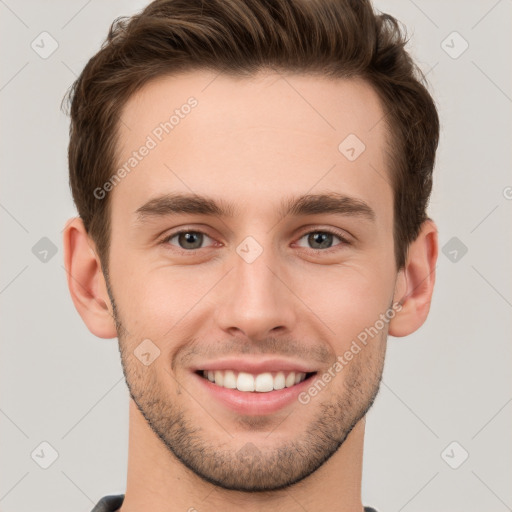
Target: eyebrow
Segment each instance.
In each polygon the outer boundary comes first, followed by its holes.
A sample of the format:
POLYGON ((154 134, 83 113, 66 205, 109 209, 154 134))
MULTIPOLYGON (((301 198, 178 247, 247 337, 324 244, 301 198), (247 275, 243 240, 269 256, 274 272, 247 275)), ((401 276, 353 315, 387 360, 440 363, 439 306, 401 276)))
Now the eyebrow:
MULTIPOLYGON (((196 194, 182 194, 175 193, 162 195, 151 199, 136 210, 135 212, 139 221, 143 222, 147 219, 174 215, 189 214, 213 216, 227 218, 232 218, 240 214, 239 209, 232 203, 196 194)), ((374 210, 367 203, 360 199, 334 192, 321 194, 309 194, 296 197, 289 197, 282 200, 278 213, 283 217, 288 216, 300 216, 324 214, 338 214, 348 216, 356 216, 364 218, 374 223, 377 218, 374 210)))

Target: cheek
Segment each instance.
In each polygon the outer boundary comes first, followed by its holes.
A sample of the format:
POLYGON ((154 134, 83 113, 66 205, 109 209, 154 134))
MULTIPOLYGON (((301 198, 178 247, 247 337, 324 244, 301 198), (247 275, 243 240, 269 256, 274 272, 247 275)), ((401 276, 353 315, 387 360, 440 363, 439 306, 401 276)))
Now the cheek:
POLYGON ((392 281, 383 277, 391 274, 384 271, 379 272, 377 268, 352 266, 320 271, 310 275, 307 279, 301 279, 301 290, 299 295, 311 312, 315 314, 330 329, 329 333, 339 344, 344 346, 348 343, 367 327, 374 325, 380 314, 385 312, 389 305, 388 301, 392 295, 393 287, 392 281))
POLYGON ((194 310, 218 280, 217 273, 201 271, 190 266, 186 268, 159 267, 144 271, 140 266, 140 272, 132 271, 118 288, 118 295, 116 299, 120 305, 121 316, 129 331, 138 336, 159 340, 182 321, 194 315, 194 310))

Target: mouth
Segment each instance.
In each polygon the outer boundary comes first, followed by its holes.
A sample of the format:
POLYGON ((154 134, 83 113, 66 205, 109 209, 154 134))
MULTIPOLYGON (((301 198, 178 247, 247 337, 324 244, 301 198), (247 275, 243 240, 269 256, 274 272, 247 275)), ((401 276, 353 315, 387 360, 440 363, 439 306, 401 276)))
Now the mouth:
POLYGON ((197 366, 190 369, 200 393, 212 407, 221 407, 237 414, 257 416, 270 415, 292 406, 302 405, 299 398, 303 392, 311 386, 313 381, 322 370, 312 362, 302 360, 271 357, 253 358, 229 357, 212 361, 197 362, 197 366))
POLYGON ((224 370, 197 370, 195 373, 202 378, 208 381, 218 387, 232 390, 236 390, 243 393, 267 393, 295 387, 304 382, 313 378, 318 372, 280 371, 264 372, 257 374, 229 369, 224 370))

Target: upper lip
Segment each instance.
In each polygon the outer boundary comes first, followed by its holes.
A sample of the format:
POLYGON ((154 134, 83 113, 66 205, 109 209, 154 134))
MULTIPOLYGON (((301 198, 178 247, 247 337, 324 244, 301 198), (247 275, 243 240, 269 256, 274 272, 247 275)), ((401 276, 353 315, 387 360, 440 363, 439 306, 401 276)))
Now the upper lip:
POLYGON ((265 373, 266 372, 291 371, 307 373, 316 372, 317 369, 302 362, 276 358, 258 359, 227 358, 203 363, 195 366, 192 371, 211 370, 233 370, 241 372, 245 372, 255 374, 265 373))

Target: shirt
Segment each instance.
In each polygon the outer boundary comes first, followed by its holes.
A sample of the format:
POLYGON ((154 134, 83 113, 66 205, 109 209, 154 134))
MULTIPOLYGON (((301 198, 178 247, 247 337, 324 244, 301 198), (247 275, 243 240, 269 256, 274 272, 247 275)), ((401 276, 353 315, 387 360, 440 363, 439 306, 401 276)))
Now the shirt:
MULTIPOLYGON (((121 494, 119 495, 108 495, 103 497, 96 505, 91 512, 116 512, 121 506, 123 502, 125 494, 121 494)), ((374 508, 370 507, 364 507, 364 512, 377 512, 374 508)))

